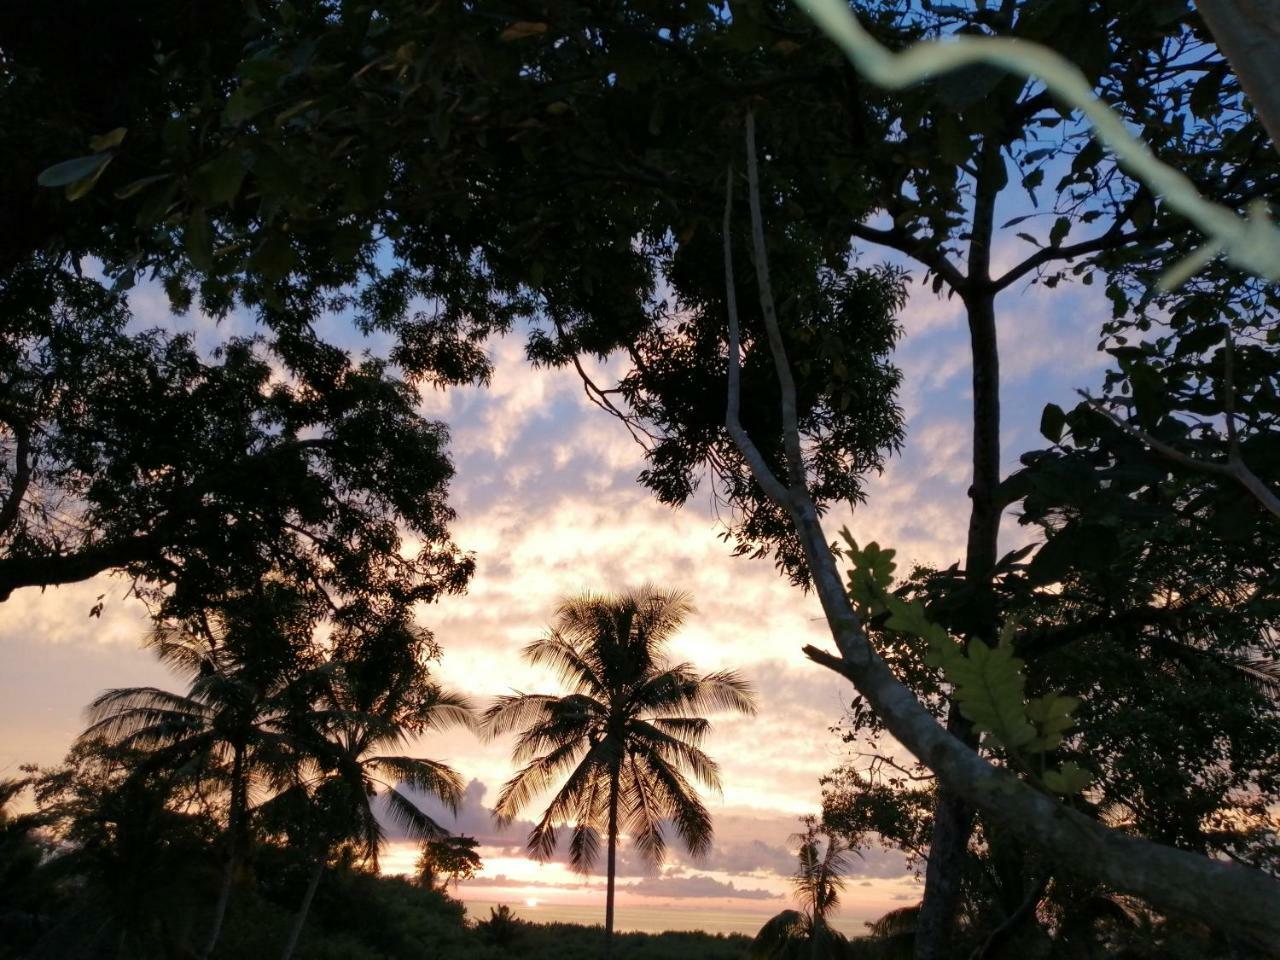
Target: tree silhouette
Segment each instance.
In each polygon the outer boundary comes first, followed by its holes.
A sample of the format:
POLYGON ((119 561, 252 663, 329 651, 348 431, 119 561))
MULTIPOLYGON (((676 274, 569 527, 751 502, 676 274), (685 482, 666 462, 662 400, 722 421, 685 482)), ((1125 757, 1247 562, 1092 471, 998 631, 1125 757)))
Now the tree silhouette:
POLYGON ((178 694, 151 687, 111 689, 96 698, 88 708, 90 723, 79 742, 101 741, 128 749, 137 749, 174 768, 190 763, 212 779, 224 779, 227 791, 226 868, 210 931, 200 956, 209 957, 219 938, 234 878, 246 852, 250 829, 250 792, 255 782, 283 785, 297 760, 296 717, 306 702, 298 679, 309 669, 312 616, 296 594, 279 585, 267 585, 210 616, 185 623, 158 626, 146 641, 164 663, 191 680, 187 694, 178 694))
POLYGON ((386 833, 379 812, 420 840, 448 837, 448 832, 420 809, 402 789, 405 784, 436 797, 455 813, 462 796, 463 780, 455 770, 442 762, 399 754, 412 737, 451 725, 473 726, 474 716, 470 702, 430 681, 424 661, 415 651, 430 642, 429 634, 405 624, 398 632, 401 636, 381 637, 375 647, 345 648, 342 643, 329 663, 317 673, 316 699, 309 713, 306 758, 296 787, 279 798, 293 812, 291 830, 310 848, 314 867, 282 957, 287 960, 292 956, 331 850, 341 843, 353 844, 357 853, 375 866, 386 833))
POLYGON ((670 663, 664 647, 693 608, 687 593, 646 587, 616 595, 587 594, 561 602, 550 632, 524 649, 529 663, 553 668, 571 690, 564 695, 518 693, 498 698, 483 718, 490 735, 519 731, 512 757, 525 765, 503 786, 494 811, 500 821, 508 823, 540 793, 559 782, 560 786, 529 836, 528 847, 534 858, 546 860, 555 852, 559 826, 571 823, 570 862, 576 870, 589 871, 598 856, 602 829, 607 844, 606 956, 612 946, 617 841, 625 831, 644 860, 657 864, 665 855, 667 823, 693 855, 707 852, 712 838, 711 818, 687 775, 712 790, 719 787, 718 764, 700 748, 712 725, 701 714, 718 709, 754 714, 754 697, 750 685, 733 670, 698 675, 690 663, 670 663))
POLYGON ((847 869, 849 849, 838 835, 830 831, 813 816, 802 817, 806 829, 791 838, 799 842, 797 871, 793 876, 793 885, 803 910, 783 910, 761 928, 752 944, 751 956, 763 960, 789 960, 804 957, 816 960, 842 956, 847 938, 828 924, 827 915, 837 905, 847 869))

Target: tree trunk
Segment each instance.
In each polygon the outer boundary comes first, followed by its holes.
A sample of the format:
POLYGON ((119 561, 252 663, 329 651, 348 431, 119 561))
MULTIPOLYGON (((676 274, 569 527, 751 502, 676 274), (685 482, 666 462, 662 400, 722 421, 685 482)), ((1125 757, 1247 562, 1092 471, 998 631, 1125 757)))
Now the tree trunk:
MULTIPOLYGON (((1257 869, 1181 850, 1111 829, 995 765, 948 732, 877 652, 851 602, 814 502, 802 476, 787 484, 778 478, 739 421, 739 329, 734 296, 730 232, 731 195, 727 189, 724 238, 730 342, 726 427, 759 486, 788 513, 802 546, 838 655, 807 645, 803 650, 809 658, 849 678, 891 734, 938 777, 940 783, 1044 856, 1050 866, 1060 864, 1080 876, 1147 900, 1158 911, 1192 917, 1215 929, 1229 929, 1266 956, 1280 957, 1280 882, 1257 869)), ((789 450, 800 448, 794 387, 775 315, 763 311, 782 391, 784 440, 789 450)))
POLYGON ((322 876, 325 864, 325 856, 319 855, 316 860, 308 885, 291 929, 288 940, 282 954, 282 960, 290 960, 296 948, 317 888, 322 876))
POLYGON ((1222 52, 1228 59, 1276 149, 1280 152, 1280 0, 1196 0, 1196 6, 1222 52))
MULTIPOLYGON (((926 869, 925 888, 915 930, 914 960, 941 960, 952 955, 951 946, 955 934, 962 892, 962 882, 968 855, 968 841, 972 832, 974 813, 972 807, 951 790, 943 787, 939 791, 933 814, 933 826, 926 869)), ((960 714, 958 709, 953 703, 949 710, 948 730, 972 748, 976 745, 969 725, 960 714)))
POLYGON ((607 882, 604 951, 604 957, 608 960, 612 957, 615 899, 616 852, 618 833, 618 811, 619 773, 615 769, 611 776, 608 819, 607 858, 607 882))
POLYGON ((242 850, 241 836, 246 802, 244 762, 244 749, 238 747, 234 749, 231 779, 231 792, 228 816, 228 836, 229 846, 222 885, 215 907, 213 922, 208 938, 200 954, 201 960, 209 960, 219 940, 242 850))
MULTIPOLYGON (((973 609, 966 635, 989 643, 994 639, 998 620, 992 582, 998 551, 998 530, 1002 511, 997 496, 1000 479, 1000 386, 998 341, 989 271, 995 197, 1004 174, 998 144, 990 139, 984 146, 975 206, 968 270, 968 286, 962 294, 966 308, 971 344, 973 404, 972 415, 972 480, 969 492, 971 507, 966 546, 965 576, 972 593, 973 609)), ((914 960, 940 960, 950 954, 960 905, 962 875, 973 822, 973 809, 958 796, 943 785, 936 802, 924 893, 915 935, 914 960)), ((978 745, 967 722, 954 704, 950 705, 947 730, 971 748, 978 745)))

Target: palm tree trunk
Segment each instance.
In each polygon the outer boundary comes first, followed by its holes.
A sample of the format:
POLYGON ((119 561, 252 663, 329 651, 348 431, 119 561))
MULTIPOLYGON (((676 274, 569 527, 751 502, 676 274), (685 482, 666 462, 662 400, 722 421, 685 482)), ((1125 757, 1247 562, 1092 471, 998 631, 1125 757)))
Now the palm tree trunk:
POLYGON ((208 938, 200 954, 201 960, 209 960, 218 942, 229 902, 231 890, 239 862, 242 844, 240 836, 246 801, 244 785, 244 759, 243 750, 237 747, 234 751, 231 778, 231 792, 228 819, 228 832, 229 846, 221 889, 215 907, 213 922, 208 938))
POLYGON ((295 950, 318 885, 322 876, 326 858, 322 855, 317 857, 307 888, 295 919, 282 955, 282 960, 290 960, 295 950))
POLYGON ((618 833, 619 772, 616 768, 611 775, 608 822, 607 877, 604 953, 606 960, 612 956, 614 919, 616 861, 616 852, 618 833))

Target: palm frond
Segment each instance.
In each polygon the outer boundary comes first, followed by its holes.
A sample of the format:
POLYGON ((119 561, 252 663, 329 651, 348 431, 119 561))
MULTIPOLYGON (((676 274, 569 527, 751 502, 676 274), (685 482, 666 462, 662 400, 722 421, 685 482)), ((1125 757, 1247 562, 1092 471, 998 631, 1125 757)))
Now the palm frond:
POLYGON ((642 720, 633 720, 627 729, 630 736, 647 749, 656 752, 677 768, 689 770, 699 782, 709 789, 719 791, 721 787, 718 764, 708 755, 698 747, 659 729, 654 725, 642 720))
POLYGON ((173 693, 153 687, 109 689, 92 700, 86 711, 87 719, 94 724, 119 712, 136 708, 153 708, 208 717, 212 712, 206 704, 189 696, 173 693))
POLYGON ((876 920, 866 924, 869 936, 880 938, 887 938, 914 932, 917 926, 920 909, 920 905, 916 904, 891 910, 876 920))
POLYGON ((652 676, 635 694, 636 702, 658 717, 677 718, 701 715, 708 712, 728 711, 751 716, 756 712, 756 698, 753 686, 734 671, 720 671, 699 677, 694 674, 689 664, 678 664, 652 676))
POLYGON ((1232 658, 1227 661, 1248 680, 1253 686, 1273 700, 1280 700, 1280 660, 1264 655, 1232 658))
POLYGON ((666 717, 658 716, 649 718, 647 722, 662 732, 692 745, 697 746, 703 742, 712 729, 711 721, 701 717, 666 717))
POLYGON ((578 765, 580 755, 588 750, 588 745, 578 741, 565 744, 545 756, 536 758, 524 766, 503 786, 493 810, 494 817, 500 825, 507 825, 526 807, 533 797, 549 788, 556 776, 578 765))
POLYGON ((473 702, 465 695, 439 687, 434 687, 427 706, 427 717, 424 725, 424 729, 441 729, 453 726, 459 726, 468 730, 475 730, 479 722, 473 702))
POLYGON ((809 918, 799 911, 785 910, 768 920, 757 933, 750 946, 749 957, 753 960, 789 960, 802 956, 801 947, 808 943, 810 932, 809 918))
POLYGON ((447 764, 432 760, 399 756, 378 756, 366 760, 365 764, 381 772, 391 773, 401 783, 406 783, 438 798, 452 812, 456 814, 463 796, 464 782, 460 774, 447 764))
POLYGON ((543 637, 527 645, 524 650, 525 659, 534 665, 552 669, 561 681, 569 685, 577 692, 600 697, 607 695, 607 691, 599 675, 598 665, 591 662, 590 655, 572 643, 561 633, 553 630, 543 637))
POLYGON ((545 717, 550 706, 560 698, 550 695, 518 693, 497 697, 489 708, 481 715, 480 728, 483 736, 488 740, 511 732, 536 722, 545 717))
MULTIPOLYGON (((590 826, 584 818, 596 819, 600 812, 599 799, 607 792, 611 766, 617 759, 615 745, 603 741, 592 745, 554 796, 529 838, 528 849, 535 859, 547 860, 554 854, 558 825, 569 822, 590 826)), ((594 861, 595 845, 582 844, 583 854, 593 859, 578 862, 571 859, 571 866, 582 872, 589 871, 594 861)))
POLYGON ((394 822, 408 833, 412 839, 434 839, 448 836, 449 832, 423 811, 411 800, 395 788, 390 788, 384 793, 387 813, 394 822))
POLYGON ((673 824, 685 847, 696 857, 704 856, 710 849, 713 833, 710 815, 692 786, 674 766, 654 752, 635 757, 650 780, 656 805, 673 824))
POLYGON ((664 859, 666 850, 662 811, 654 801, 651 778, 632 755, 627 762, 627 776, 622 794, 625 805, 623 812, 623 828, 631 837, 634 845, 644 861, 651 865, 657 865, 664 859))

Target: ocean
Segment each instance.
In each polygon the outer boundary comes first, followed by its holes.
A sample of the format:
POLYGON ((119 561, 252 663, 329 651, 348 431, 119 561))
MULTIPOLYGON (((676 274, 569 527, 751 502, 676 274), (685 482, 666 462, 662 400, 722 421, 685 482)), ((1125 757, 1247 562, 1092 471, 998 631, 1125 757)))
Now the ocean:
MULTIPOLYGON (((752 911, 712 908, 638 906, 619 902, 615 909, 615 929, 621 932, 637 932, 656 933, 671 931, 700 931, 710 933, 755 935, 772 914, 752 911)), ((515 900, 503 901, 518 918, 532 922, 558 922, 600 926, 603 922, 604 906, 559 904, 539 901, 534 905, 515 900)), ((463 891, 462 898, 470 917, 479 920, 487 919, 491 909, 498 906, 499 900, 471 899, 463 891)), ((849 936, 863 935, 866 931, 861 923, 837 919, 832 924, 849 936)))

